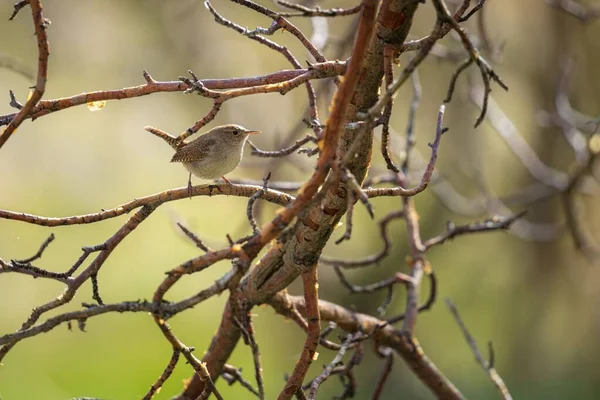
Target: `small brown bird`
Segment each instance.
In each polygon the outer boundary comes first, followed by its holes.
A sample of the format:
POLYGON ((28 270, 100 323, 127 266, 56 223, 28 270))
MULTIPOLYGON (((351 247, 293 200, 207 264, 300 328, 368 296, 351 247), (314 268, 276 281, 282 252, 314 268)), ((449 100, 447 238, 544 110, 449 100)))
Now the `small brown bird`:
POLYGON ((238 125, 231 124, 227 125, 217 126, 201 136, 177 149, 170 162, 181 162, 190 173, 188 184, 188 188, 191 198, 191 177, 192 173, 196 176, 202 179, 213 180, 220 178, 230 183, 224 176, 235 169, 240 163, 242 158, 244 145, 247 139, 250 134, 257 134, 261 131, 250 130, 238 125))

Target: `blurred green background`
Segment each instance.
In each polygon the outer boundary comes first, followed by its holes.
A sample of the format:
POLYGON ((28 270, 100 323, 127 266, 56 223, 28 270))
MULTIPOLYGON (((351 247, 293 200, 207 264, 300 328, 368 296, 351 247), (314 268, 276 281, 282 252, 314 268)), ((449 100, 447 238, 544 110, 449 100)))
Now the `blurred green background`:
MULTIPOLYGON (((494 388, 478 365, 442 299, 451 297, 482 350, 490 339, 496 348, 496 367, 516 399, 598 398, 600 394, 600 274, 598 261, 590 261, 577 252, 564 228, 565 219, 560 200, 554 198, 527 206, 529 221, 559 227, 549 241, 530 241, 503 232, 463 237, 432 250, 429 258, 439 278, 439 301, 418 319, 416 334, 429 358, 471 399, 498 398, 494 388)), ((49 216, 64 216, 96 212, 139 197, 187 184, 187 172, 179 165, 168 163, 173 150, 143 129, 148 124, 177 135, 209 111, 210 100, 178 93, 163 93, 110 103, 99 113, 80 106, 25 123, 0 151, 0 208, 49 216)), ((283 57, 215 23, 201 1, 84 1, 45 1, 44 15, 52 21, 49 31, 51 53, 46 99, 143 84, 142 69, 148 70, 156 80, 174 80, 191 68, 201 79, 258 75, 290 67, 283 57)), ((573 162, 573 154, 559 129, 539 125, 541 110, 554 111, 554 98, 564 60, 571 56, 575 62, 569 93, 573 108, 592 117, 600 114, 600 20, 586 25, 546 5, 544 1, 489 1, 484 10, 490 37, 504 52, 495 68, 511 89, 507 94, 494 86, 493 97, 545 163, 564 170, 573 162)), ((118 400, 140 398, 166 366, 171 350, 148 314, 101 315, 88 321, 86 333, 60 326, 49 333, 19 342, 0 366, 0 397, 4 400, 36 399, 53 400, 84 396, 118 400)), ((199 198, 164 204, 116 249, 102 268, 99 278, 102 296, 107 303, 149 298, 166 271, 199 253, 175 226, 180 221, 213 247, 224 247, 226 232, 238 237, 251 232, 245 217, 246 198, 199 198)), ((480 177, 500 196, 509 195, 535 181, 488 123, 472 128, 479 111, 470 101, 464 75, 446 114, 446 126, 452 128, 442 143, 438 169, 466 199, 480 195, 480 177)), ((91 225, 46 228, 0 219, 0 256, 6 260, 31 256, 51 231, 57 236, 37 266, 63 272, 81 255, 79 248, 104 242, 126 221, 126 216, 91 225)), ((273 150, 306 113, 305 92, 302 88, 282 97, 278 94, 244 97, 227 102, 212 125, 235 122, 264 132, 254 143, 273 150)), ((290 373, 303 346, 304 333, 268 308, 254 309, 258 344, 262 350, 267 398, 274 398, 284 384, 284 374, 290 373)), ((12 273, 0 275, 0 334, 16 330, 35 307, 59 295, 62 285, 12 273)), ((424 157, 434 131, 436 113, 456 65, 431 56, 420 69, 423 97, 417 116, 417 147, 424 157)), ((28 7, 12 22, 7 22, 14 1, 0 0, 0 55, 16 57, 35 72, 37 51, 28 7)), ((212 299, 170 321, 176 334, 201 357, 218 325, 226 295, 212 299)), ((326 248, 325 254, 358 258, 379 250, 378 225, 357 206, 352 242, 326 248)), ((447 220, 464 223, 487 215, 455 215, 428 190, 416 198, 424 238, 443 232, 447 220)), ((383 265, 347 274, 354 283, 371 283, 406 269, 407 242, 403 224, 392 223, 393 253, 383 265)), ((326 266, 320 267, 320 297, 364 312, 375 313, 382 296, 349 295, 326 266)), ((383 398, 429 399, 433 397, 398 358, 383 398)), ((359 384, 357 399, 370 398, 383 365, 366 346, 366 358, 355 370, 359 384)), ((7 90, 11 89, 23 103, 33 82, 8 69, 0 69, 1 114, 11 113, 7 90)), ((230 267, 221 262, 206 271, 183 279, 168 300, 184 298, 207 286, 230 267)), ((242 7, 220 0, 212 3, 225 16, 248 28, 270 26, 270 21, 242 7)), ((399 133, 392 138, 392 146, 401 148, 412 92, 409 84, 399 92, 391 126, 399 133)), ((311 172, 313 160, 293 155, 275 173, 274 180, 303 180, 311 172)), ((587 230, 600 239, 600 217, 597 185, 592 185, 595 196, 578 196, 587 230)), ((269 167, 268 161, 247 156, 232 177, 260 179, 269 167)), ((353 17, 329 21, 331 43, 324 52, 330 57, 337 52, 353 17)), ((192 369, 182 362, 156 399, 167 399, 178 393, 192 369)), ((416 38, 430 33, 434 17, 430 2, 421 6, 410 35, 416 38)), ((251 351, 240 343, 230 361, 253 380, 251 351)), ((277 32, 272 39, 289 47, 301 61, 310 57, 288 33, 277 32)), ((226 399, 251 397, 242 389, 219 380, 219 389, 226 399)), ((399 206, 399 199, 374 199, 378 219, 399 206)), ((88 283, 61 312, 80 309, 80 303, 92 301, 88 283)), ((322 386, 318 398, 329 398, 342 392, 337 379, 333 377, 322 386)), ((323 348, 309 375, 315 376, 334 355, 323 348)), ((404 309, 404 291, 397 288, 389 316, 404 309)), ((381 156, 375 150, 372 173, 384 172, 381 156)), ((311 22, 298 18, 297 25, 310 34, 311 22)), ((269 219, 275 208, 266 205, 260 218, 269 219)), ((453 50, 461 46, 451 37, 442 42, 453 50)), ((474 68, 467 79, 480 81, 474 68)), ((323 7, 347 3, 318 2, 323 7)), ((475 34, 476 21, 465 24, 475 34)))

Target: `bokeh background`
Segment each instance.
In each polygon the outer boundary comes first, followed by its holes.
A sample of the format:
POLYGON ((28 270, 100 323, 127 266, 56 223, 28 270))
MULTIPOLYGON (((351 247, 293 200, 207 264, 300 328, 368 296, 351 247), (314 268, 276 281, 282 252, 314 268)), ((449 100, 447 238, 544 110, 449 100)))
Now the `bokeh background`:
MULTIPOLYGON (((512 210, 530 210, 521 231, 538 235, 495 233, 460 238, 432 250, 429 258, 439 278, 439 299, 432 310, 420 316, 415 333, 427 354, 468 398, 497 398, 494 388, 476 362, 442 299, 451 298, 483 350, 490 339, 496 348, 496 367, 516 399, 594 399, 600 397, 600 263, 578 253, 565 227, 565 217, 559 195, 512 210)), ((148 124, 175 134, 183 131, 208 111, 210 100, 178 93, 161 93, 139 98, 109 102, 103 110, 91 113, 84 105, 26 122, 0 151, 0 208, 49 216, 65 216, 95 212, 139 197, 187 184, 187 171, 169 161, 173 150, 143 129, 148 124)), ((46 99, 142 84, 144 68, 157 80, 174 80, 191 68, 201 79, 259 75, 289 67, 283 57, 215 23, 201 1, 83 1, 45 1, 45 16, 53 22, 49 29, 51 53, 46 99)), ((487 1, 484 18, 492 41, 503 49, 493 65, 511 89, 506 93, 494 86, 493 98, 544 163, 566 172, 575 157, 561 130, 544 122, 555 112, 555 96, 566 60, 572 60, 573 70, 567 92, 573 108, 589 116, 600 115, 600 19, 584 24, 540 1, 487 1)), ((4 400, 37 399, 54 400, 85 396, 116 400, 140 398, 163 369, 172 352, 148 314, 101 315, 88 321, 86 333, 61 326, 49 333, 20 342, 0 365, 0 397, 4 400)), ((148 298, 169 269, 199 252, 176 228, 175 222, 182 222, 214 248, 226 245, 225 233, 240 237, 250 232, 245 216, 246 199, 218 197, 188 199, 163 205, 116 249, 104 266, 99 277, 102 296, 107 303, 148 298)), ((473 216, 454 213, 429 190, 416 198, 424 238, 443 232, 447 220, 463 223, 488 216, 471 208, 472 200, 482 196, 482 182, 500 197, 512 195, 536 181, 488 122, 473 130, 479 110, 472 104, 466 82, 479 80, 475 69, 460 79, 458 90, 446 113, 446 126, 452 128, 442 142, 438 170, 463 198, 454 203, 473 216)), ((80 247, 104 242, 125 222, 126 216, 91 225, 46 228, 0 219, 0 256, 5 259, 29 257, 52 231, 57 237, 37 265, 55 271, 65 271, 80 256, 80 247)), ((283 97, 278 94, 244 97, 227 102, 212 125, 235 122, 264 132, 255 142, 265 149, 274 149, 306 113, 305 91, 301 88, 283 97)), ((275 397, 303 347, 304 333, 266 307, 254 310, 258 344, 262 350, 268 399, 275 397)), ((0 333, 15 331, 35 306, 54 298, 64 289, 57 283, 4 273, 0 277, 0 333)), ((417 149, 427 157, 427 144, 433 136, 436 112, 456 64, 432 55, 419 70, 424 97, 417 113, 417 149)), ((17 58, 35 73, 37 54, 29 8, 25 8, 14 22, 7 22, 14 1, 0 0, 0 54, 17 58)), ((216 297, 171 320, 175 333, 201 357, 217 327, 226 296, 216 297)), ((352 258, 374 253, 382 246, 377 227, 358 206, 352 242, 327 248, 325 254, 352 258)), ((372 283, 406 267, 407 241, 403 224, 392 223, 393 252, 382 265, 347 274, 354 283, 372 283)), ((382 297, 349 294, 325 265, 321 269, 320 297, 365 312, 374 313, 382 297)), ((383 398, 429 399, 433 397, 398 358, 383 398)), ((591 235, 600 240, 600 219, 597 181, 587 180, 587 195, 577 195, 583 222, 591 235)), ((10 113, 8 89, 24 102, 32 81, 6 68, 0 68, 0 114, 10 113)), ((229 266, 222 262, 208 270, 182 280, 168 300, 183 298, 214 282, 229 266)), ((398 94, 392 121, 395 156, 400 158, 412 89, 408 84, 398 94)), ((383 364, 368 350, 362 364, 355 369, 359 385, 358 399, 370 398, 383 364)), ((227 17, 250 29, 271 24, 266 18, 223 0, 214 0, 214 6, 227 17)), ((313 160, 294 155, 276 169, 274 179, 294 181, 308 177, 313 160)), ((347 56, 343 41, 354 17, 329 20, 330 41, 325 54, 347 56)), ((248 156, 232 176, 260 180, 271 163, 248 156)), ((167 399, 177 393, 192 370, 182 362, 156 399, 167 399)), ((410 35, 415 38, 429 34, 434 18, 430 2, 421 6, 410 35)), ((231 360, 252 381, 251 351, 240 343, 231 360)), ((290 34, 278 32, 272 39, 289 47, 300 60, 310 58, 290 34)), ((249 393, 220 379, 218 386, 225 398, 249 398, 249 393)), ((378 219, 399 206, 398 198, 373 200, 378 219)), ((91 301, 91 288, 86 285, 63 311, 79 309, 81 302, 91 301)), ((321 388, 318 398, 329 398, 342 391, 334 377, 321 388)), ((334 355, 322 349, 310 375, 315 376, 334 355)), ((404 292, 398 289, 388 316, 404 309, 404 292)), ((384 172, 381 156, 375 151, 372 173, 384 172)), ((451 37, 442 42, 450 50, 460 50, 460 43, 451 37)), ((309 20, 295 20, 307 34, 313 30, 309 20)), ((270 218, 274 209, 265 205, 260 218, 270 218)), ((475 20, 465 25, 477 34, 475 20)), ((321 7, 347 3, 323 1, 321 7)), ((327 98, 323 99, 321 113, 327 113, 327 98)))

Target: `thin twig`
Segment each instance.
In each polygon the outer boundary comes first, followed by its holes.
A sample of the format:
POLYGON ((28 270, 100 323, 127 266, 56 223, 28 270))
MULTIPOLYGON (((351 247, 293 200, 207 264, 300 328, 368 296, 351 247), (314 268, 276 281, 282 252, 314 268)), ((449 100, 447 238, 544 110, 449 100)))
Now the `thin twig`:
POLYGON ((382 261, 389 253, 392 244, 388 236, 388 231, 387 231, 389 223, 404 216, 402 211, 393 211, 380 220, 379 225, 380 235, 384 243, 384 247, 379 252, 360 259, 343 260, 339 259, 334 259, 329 257, 323 256, 320 257, 320 262, 330 265, 336 265, 343 268, 358 268, 374 264, 382 261))
POLYGON ((442 136, 448 129, 443 127, 443 120, 445 109, 445 105, 442 104, 438 111, 436 130, 434 141, 428 145, 431 149, 431 154, 430 159, 423 173, 420 183, 413 187, 407 189, 401 186, 390 188, 383 188, 367 189, 362 192, 369 198, 384 196, 401 196, 405 197, 414 196, 426 189, 430 182, 434 171, 442 136))
POLYGON ((340 267, 334 265, 333 268, 341 282, 351 293, 373 293, 378 291, 384 289, 388 288, 398 283, 406 284, 413 279, 409 276, 399 272, 395 273, 393 277, 385 279, 375 283, 367 285, 356 285, 352 284, 348 281, 340 267))
POLYGON ((488 375, 491 380, 496 386, 501 397, 505 400, 512 400, 512 397, 504 382, 495 369, 493 363, 494 356, 492 344, 493 343, 489 342, 490 360, 489 362, 485 361, 478 348, 475 340, 469 332, 464 322, 460 316, 458 310, 454 304, 450 299, 446 298, 445 300, 448 307, 453 315, 473 353, 477 361, 488 375))
MULTIPOLYGON (((361 332, 367 335, 371 333, 375 341, 380 345, 390 347, 404 359, 409 367, 433 393, 437 398, 452 399, 465 399, 460 392, 437 368, 427 357, 424 351, 416 340, 410 336, 404 335, 390 325, 372 316, 355 312, 339 305, 319 299, 318 308, 322 321, 335 321, 339 328, 349 333, 361 332)), ((290 296, 284 293, 279 293, 269 299, 268 304, 277 310, 283 308, 297 308, 303 315, 307 314, 304 300, 302 296, 290 296)))
POLYGON ((167 365, 159 377, 152 385, 146 395, 141 399, 146 400, 151 400, 154 395, 158 393, 164 384, 171 375, 176 366, 179 359, 181 353, 179 349, 174 349, 171 357, 167 365))
MULTIPOLYGON (((310 387, 310 391, 307 397, 311 400, 315 400, 317 392, 320 385, 322 383, 328 378, 332 371, 334 367, 335 367, 342 363, 342 360, 348 347, 356 340, 355 335, 354 335, 348 334, 346 338, 342 344, 340 349, 330 364, 328 364, 326 368, 324 368, 323 372, 313 380, 310 387)), ((357 335, 362 336, 362 333, 358 333, 357 335)))
POLYGON ((301 11, 297 13, 277 13, 283 17, 334 17, 352 15, 357 13, 361 10, 362 6, 361 4, 353 7, 345 8, 341 8, 321 9, 320 7, 310 8, 299 4, 293 3, 283 0, 277 0, 277 4, 281 5, 288 8, 301 11))
POLYGON ((383 392, 383 388, 387 380, 391 373, 393 366, 394 361, 394 357, 393 353, 390 348, 382 348, 377 347, 377 354, 381 357, 385 359, 384 367, 378 381, 375 391, 372 396, 370 400, 379 400, 383 392))
POLYGON ((265 398, 265 393, 262 374, 262 365, 261 360, 260 351, 255 339, 254 334, 251 318, 248 316, 247 325, 248 329, 236 318, 234 316, 234 321, 238 327, 241 331, 243 336, 246 343, 251 349, 253 357, 255 370, 255 375, 258 388, 258 395, 259 399, 264 400, 265 398))
POLYGON ((28 3, 31 8, 34 27, 38 50, 38 67, 36 84, 33 92, 23 107, 10 121, 0 136, 0 149, 27 117, 29 117, 37 104, 41 99, 45 92, 47 78, 49 51, 49 45, 46 31, 49 23, 43 16, 41 0, 30 0, 27 2, 19 2, 15 4, 13 13, 10 19, 13 19, 22 8, 28 3))
POLYGON ((487 232, 501 230, 508 230, 515 221, 527 213, 524 211, 514 215, 506 217, 494 217, 484 221, 472 223, 464 225, 456 226, 452 222, 448 222, 446 232, 440 235, 427 240, 423 244, 426 250, 436 245, 442 244, 448 240, 450 240, 457 236, 474 233, 487 232))
POLYGON ((308 135, 303 138, 298 140, 292 145, 286 148, 274 151, 267 151, 261 150, 248 140, 246 142, 251 146, 252 150, 251 154, 260 157, 280 157, 289 155, 295 152, 303 145, 307 143, 317 141, 312 135, 308 135))
POLYGON ((246 212, 248 220, 252 228, 254 234, 259 233, 259 229, 256 221, 254 217, 254 205, 257 200, 262 197, 268 189, 268 182, 271 176, 270 171, 263 179, 263 185, 262 189, 258 191, 253 195, 249 198, 246 212))
POLYGON ((253 394, 258 397, 259 395, 258 391, 246 380, 242 375, 241 369, 235 367, 227 364, 224 366, 224 370, 221 376, 227 381, 229 385, 239 382, 241 386, 245 388, 253 394))
MULTIPOLYGON (((187 229, 182 223, 178 222, 177 223, 177 224, 184 234, 193 241, 195 245, 206 253, 214 251, 214 250, 209 247, 196 235, 192 232, 187 229)), ((255 192, 258 193, 260 192, 255 192)))
POLYGON ((318 356, 317 349, 320 339, 320 321, 319 310, 318 289, 317 266, 315 265, 311 270, 302 274, 304 293, 309 331, 308 331, 304 347, 293 371, 284 388, 278 396, 278 400, 286 400, 291 398, 301 387, 305 376, 311 364, 318 356))
MULTIPOLYGON (((430 288, 429 295, 425 302, 416 309, 418 313, 429 310, 435 302, 437 298, 437 279, 433 270, 428 275, 430 283, 430 288)), ((403 321, 406 317, 407 313, 402 313, 402 314, 389 318, 385 321, 390 324, 394 324, 398 322, 403 321)))
MULTIPOLYGON (((90 214, 57 218, 40 216, 4 210, 0 210, 0 219, 16 220, 42 226, 58 226, 88 224, 116 217, 127 214, 136 209, 145 206, 157 207, 162 204, 184 198, 188 198, 190 194, 187 187, 169 190, 136 199, 113 208, 90 214)), ((258 186, 225 184, 198 185, 192 187, 191 196, 226 196, 251 197, 258 192, 262 192, 261 199, 284 206, 295 198, 287 194, 258 186)))
POLYGON ((31 262, 41 258, 42 255, 44 251, 48 246, 55 238, 54 234, 52 232, 49 237, 42 243, 37 253, 30 257, 25 259, 19 260, 12 260, 13 263, 20 264, 30 264, 31 262))

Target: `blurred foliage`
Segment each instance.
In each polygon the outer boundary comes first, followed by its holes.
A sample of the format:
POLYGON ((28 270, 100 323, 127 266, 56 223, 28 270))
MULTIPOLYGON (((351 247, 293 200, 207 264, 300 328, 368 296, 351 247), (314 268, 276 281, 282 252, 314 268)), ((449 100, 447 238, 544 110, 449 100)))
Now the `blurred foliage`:
MULTIPOLYGON (((496 367, 516 399, 596 398, 600 392, 598 361, 600 354, 600 263, 588 261, 576 250, 567 234, 547 243, 525 241, 503 232, 459 238, 433 250, 429 258, 439 277, 439 298, 451 297, 482 349, 492 339, 496 350, 496 367)), ((170 93, 108 103, 102 111, 92 113, 85 107, 76 107, 25 123, 0 151, 0 208, 49 216, 65 216, 92 212, 186 183, 187 174, 181 166, 168 163, 172 150, 142 129, 147 124, 179 134, 205 113, 211 103, 200 97, 170 93)), ((147 69, 156 80, 173 80, 190 69, 203 78, 259 75, 290 66, 283 57, 214 23, 200 1, 103 1, 45 1, 45 16, 52 21, 49 31, 51 54, 46 99, 143 84, 142 69, 147 69)), ((484 10, 491 40, 503 45, 503 60, 494 66, 510 87, 508 94, 496 89, 492 95, 545 163, 565 169, 574 158, 559 129, 539 127, 539 110, 552 110, 561 61, 572 56, 576 63, 569 95, 575 109, 596 117, 600 109, 600 20, 585 25, 539 1, 489 1, 484 10)), ((116 399, 139 399, 162 371, 170 356, 170 348, 147 314, 111 314, 89 319, 85 333, 62 326, 51 332, 19 343, 0 366, 0 397, 4 400, 34 399, 55 400, 81 396, 116 399)), ((166 270, 199 253, 177 230, 174 222, 181 221, 214 248, 226 245, 225 234, 243 235, 251 232, 244 215, 246 199, 220 197, 165 204, 112 254, 99 277, 105 303, 149 298, 166 270)), ((473 130, 478 111, 468 99, 463 76, 445 116, 450 130, 442 143, 438 168, 465 197, 478 193, 474 171, 482 175, 497 194, 508 195, 534 180, 487 123, 473 130)), ((495 389, 478 366, 442 300, 419 318, 416 334, 426 353, 469 398, 496 398, 495 389)), ((125 221, 124 217, 95 224, 48 229, 0 219, 0 254, 4 259, 30 257, 52 230, 57 237, 38 264, 55 271, 64 271, 80 256, 79 247, 103 242, 125 221)), ((227 102, 213 125, 234 122, 265 132, 256 143, 266 149, 277 149, 278 136, 292 128, 305 111, 305 93, 301 88, 283 97, 277 94, 246 97, 227 102)), ((267 308, 255 309, 257 340, 262 349, 268 398, 274 398, 295 363, 304 340, 302 331, 267 308)), ((34 307, 60 294, 61 285, 6 273, 0 277, 0 332, 16 331, 34 307)), ((431 58, 420 69, 424 97, 417 114, 418 149, 425 155, 434 130, 436 110, 443 99, 455 64, 431 58)), ((28 7, 12 23, 7 22, 14 0, 0 0, 0 54, 18 58, 35 71, 37 53, 28 7)), ((222 295, 172 319, 172 328, 200 357, 216 330, 225 299, 222 295)), ((370 254, 381 247, 377 226, 358 206, 352 242, 326 248, 326 254, 350 257, 370 254)), ((392 223, 393 255, 380 266, 347 274, 354 283, 374 282, 404 267, 407 252, 404 226, 392 223)), ((474 219, 451 214, 428 190, 416 198, 424 238, 444 231, 446 219, 461 223, 474 219)), ((376 296, 349 295, 326 266, 320 269, 322 298, 373 314, 381 299, 376 296)), ((398 358, 383 398, 431 399, 431 395, 398 358)), ((0 69, 0 93, 7 97, 0 105, 0 114, 13 112, 8 103, 9 88, 24 102, 32 82, 9 69, 0 69)), ((370 353, 356 370, 359 387, 357 398, 369 398, 383 364, 370 353)), ((213 282, 227 267, 224 263, 183 280, 173 297, 184 297, 213 282)), ((268 26, 271 21, 226 1, 214 1, 221 13, 247 27, 268 26)), ((555 199, 531 205, 528 219, 565 225, 560 202, 555 199)), ((308 176, 311 161, 295 155, 280 168, 272 179, 298 180, 308 176)), ((179 391, 192 369, 182 361, 156 399, 167 399, 179 391)), ((408 85, 398 93, 392 125, 400 133, 405 129, 411 90, 408 85)), ((585 222, 596 238, 600 238, 600 208, 596 199, 584 199, 585 222)), ((429 33, 434 16, 430 3, 421 6, 411 34, 417 38, 429 33)), ((266 163, 248 156, 233 176, 261 179, 266 163)), ((246 379, 253 380, 251 350, 240 344, 229 362, 244 369, 246 379)), ((278 32, 272 38, 290 48, 301 59, 309 57, 289 34, 278 32)), ((352 19, 329 20, 331 38, 341 38, 352 19)), ((220 380, 218 385, 225 398, 248 398, 249 394, 220 380)), ((378 217, 399 206, 399 199, 374 200, 378 217)), ((329 398, 341 391, 337 379, 331 379, 321 388, 319 398, 329 398)), ((314 376, 334 355, 323 349, 308 375, 314 376)), ((84 288, 65 309, 72 310, 91 298, 91 288, 84 288)), ((405 293, 398 287, 389 315, 403 311, 405 293)), ((380 155, 375 151, 373 173, 385 170, 380 155)), ((310 33, 310 20, 297 20, 298 26, 310 33)), ((459 50, 459 42, 447 38, 443 43, 459 50)), ((261 217, 267 219, 275 209, 266 206, 261 217)), ((346 3, 320 2, 322 7, 346 3)), ((465 24, 476 33, 475 21, 465 24)))

